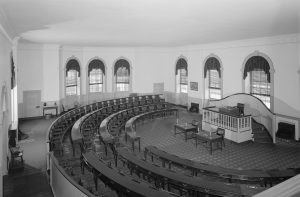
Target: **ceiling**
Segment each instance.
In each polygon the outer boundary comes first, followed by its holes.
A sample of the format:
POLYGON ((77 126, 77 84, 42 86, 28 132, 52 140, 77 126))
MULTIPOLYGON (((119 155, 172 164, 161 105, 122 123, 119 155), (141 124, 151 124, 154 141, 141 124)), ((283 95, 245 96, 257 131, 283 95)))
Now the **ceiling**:
POLYGON ((299 16, 300 4, 298 0, 0 0, 0 10, 5 17, 12 31, 13 36, 19 36, 24 40, 32 42, 61 44, 66 45, 101 46, 178 46, 234 40, 288 34, 299 33, 299 16))

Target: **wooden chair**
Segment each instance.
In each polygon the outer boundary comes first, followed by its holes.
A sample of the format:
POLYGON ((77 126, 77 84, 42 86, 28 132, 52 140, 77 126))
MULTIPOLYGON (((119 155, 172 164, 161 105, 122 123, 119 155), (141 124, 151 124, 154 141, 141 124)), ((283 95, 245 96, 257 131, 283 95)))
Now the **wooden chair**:
POLYGON ((217 128, 216 134, 222 137, 222 146, 223 144, 225 148, 225 142, 224 138, 225 134, 225 129, 221 128, 217 128))

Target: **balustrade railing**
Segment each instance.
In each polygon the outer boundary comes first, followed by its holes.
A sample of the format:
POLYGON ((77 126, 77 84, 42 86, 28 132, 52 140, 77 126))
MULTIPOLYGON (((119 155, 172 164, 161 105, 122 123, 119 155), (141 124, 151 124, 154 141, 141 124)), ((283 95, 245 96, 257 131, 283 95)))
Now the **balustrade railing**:
POLYGON ((246 131, 248 131, 252 129, 251 115, 243 115, 239 116, 232 114, 227 114, 219 111, 218 108, 214 107, 210 107, 206 108, 203 108, 203 122, 214 125, 218 127, 233 131, 240 133, 246 131))

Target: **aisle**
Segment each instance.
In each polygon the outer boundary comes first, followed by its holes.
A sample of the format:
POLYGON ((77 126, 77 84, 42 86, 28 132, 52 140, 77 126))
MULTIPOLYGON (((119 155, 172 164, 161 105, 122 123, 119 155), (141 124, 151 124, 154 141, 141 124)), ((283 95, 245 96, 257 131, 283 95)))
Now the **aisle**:
POLYGON ((24 170, 18 170, 7 175, 3 176, 3 197, 37 197, 41 196, 46 197, 52 197, 53 195, 49 184, 47 179, 46 170, 46 136, 47 130, 54 119, 47 120, 43 119, 38 119, 36 120, 28 120, 20 122, 20 128, 22 132, 29 135, 27 139, 19 141, 19 145, 23 150, 23 156, 25 165, 24 170))

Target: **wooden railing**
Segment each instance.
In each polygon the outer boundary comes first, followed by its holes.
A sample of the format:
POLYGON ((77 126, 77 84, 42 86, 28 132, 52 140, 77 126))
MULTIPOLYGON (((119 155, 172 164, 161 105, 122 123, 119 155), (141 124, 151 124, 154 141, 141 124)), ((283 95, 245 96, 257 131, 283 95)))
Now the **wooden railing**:
POLYGON ((241 132, 247 131, 252 129, 251 119, 251 115, 243 116, 237 116, 226 114, 224 114, 220 112, 214 111, 212 107, 208 107, 210 108, 203 108, 203 121, 207 123, 212 124, 218 127, 219 127, 233 131, 238 132, 238 133, 241 132))

